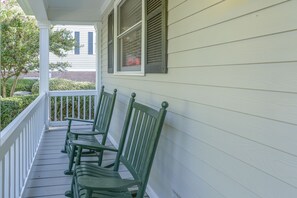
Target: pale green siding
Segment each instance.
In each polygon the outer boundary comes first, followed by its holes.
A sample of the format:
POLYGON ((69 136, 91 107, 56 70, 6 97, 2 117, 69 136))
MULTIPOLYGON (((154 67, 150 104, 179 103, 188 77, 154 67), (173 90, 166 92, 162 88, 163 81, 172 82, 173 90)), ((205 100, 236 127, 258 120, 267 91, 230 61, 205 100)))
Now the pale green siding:
POLYGON ((124 114, 130 92, 137 92, 137 100, 157 108, 162 100, 167 100, 170 105, 166 122, 155 159, 149 183, 156 194, 161 198, 173 197, 230 198, 293 198, 297 197, 297 14, 297 1, 271 0, 250 1, 246 0, 169 0, 168 11, 168 74, 148 74, 144 77, 126 76, 117 76, 107 73, 107 16, 111 8, 105 14, 102 21, 101 44, 102 83, 110 90, 117 88, 119 92, 111 128, 111 133, 115 140, 119 139, 124 114))

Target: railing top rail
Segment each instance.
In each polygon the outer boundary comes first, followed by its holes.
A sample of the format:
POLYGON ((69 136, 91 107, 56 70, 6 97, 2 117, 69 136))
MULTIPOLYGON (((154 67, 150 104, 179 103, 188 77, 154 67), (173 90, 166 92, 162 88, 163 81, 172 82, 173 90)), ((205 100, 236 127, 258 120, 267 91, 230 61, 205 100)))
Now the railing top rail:
POLYGON ((70 90, 68 91, 50 91, 49 94, 50 98, 52 96, 78 96, 93 95, 97 95, 97 90, 70 90))
POLYGON ((31 104, 18 115, 15 119, 0 132, 0 146, 8 139, 13 132, 17 130, 17 129, 21 124, 33 111, 33 110, 37 108, 38 104, 40 104, 41 101, 45 99, 46 94, 44 93, 43 93, 37 97, 31 104))

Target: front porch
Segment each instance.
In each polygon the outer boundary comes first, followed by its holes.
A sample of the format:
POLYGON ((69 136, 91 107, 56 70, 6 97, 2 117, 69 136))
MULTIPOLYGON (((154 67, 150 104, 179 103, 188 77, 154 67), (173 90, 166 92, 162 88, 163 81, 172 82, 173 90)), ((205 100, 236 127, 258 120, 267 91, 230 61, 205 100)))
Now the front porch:
MULTIPOLYGON (((297 55, 296 51, 297 29, 296 17, 297 1, 274 0, 270 1, 254 1, 218 0, 214 1, 190 0, 168 0, 167 15, 167 32, 168 49, 163 50, 167 55, 168 74, 121 75, 111 71, 109 66, 114 62, 115 70, 119 64, 113 60, 121 57, 116 46, 110 51, 112 44, 119 39, 116 31, 112 32, 112 24, 118 29, 117 16, 111 17, 111 13, 118 14, 117 10, 122 0, 111 1, 103 0, 84 1, 83 6, 79 0, 66 1, 46 0, 42 1, 30 0, 17 0, 28 15, 34 15, 39 22, 40 29, 41 51, 40 63, 41 95, 31 108, 21 115, 24 119, 15 121, 8 130, 0 132, 0 197, 19 197, 28 193, 28 189, 41 189, 41 186, 25 188, 26 179, 35 155, 41 135, 47 125, 60 122, 61 114, 58 110, 68 106, 61 98, 60 93, 48 92, 48 32, 50 24, 83 24, 96 26, 97 86, 105 85, 109 90, 118 89, 118 95, 110 133, 118 143, 122 119, 130 93, 137 92, 137 100, 156 108, 160 101, 167 100, 170 105, 151 173, 148 191, 149 197, 180 198, 190 197, 213 198, 295 198, 297 194, 297 151, 296 147, 297 133, 297 83, 296 79, 297 69, 297 55), (51 96, 54 100, 53 113, 48 112, 48 104, 51 96), (48 123, 45 116, 52 115, 53 119, 48 123)), ((63 183, 48 188, 49 191, 58 192, 63 183)), ((66 178, 61 168, 61 173, 56 182, 66 178)), ((56 161, 61 164, 52 166, 61 166, 66 162, 56 161)), ((47 162, 37 157, 35 161, 47 162)), ((45 149, 44 141, 39 146, 45 149)))

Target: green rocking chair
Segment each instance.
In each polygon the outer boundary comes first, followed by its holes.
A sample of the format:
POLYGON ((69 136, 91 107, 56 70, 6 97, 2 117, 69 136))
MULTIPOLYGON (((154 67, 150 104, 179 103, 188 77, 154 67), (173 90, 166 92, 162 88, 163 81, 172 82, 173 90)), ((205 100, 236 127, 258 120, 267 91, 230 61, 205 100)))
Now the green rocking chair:
POLYGON ((129 104, 118 149, 110 148, 106 146, 102 146, 96 147, 83 140, 75 140, 71 143, 77 147, 78 147, 78 155, 76 159, 76 164, 70 191, 65 192, 65 195, 73 198, 82 197, 87 198, 94 197, 115 198, 134 197, 141 198, 144 196, 153 160, 164 121, 167 110, 168 104, 167 102, 163 102, 160 110, 158 111, 142 104, 135 102, 135 94, 133 93, 131 98, 129 104), (102 150, 117 151, 117 155, 114 168, 112 170, 95 165, 86 163, 82 164, 80 162, 80 157, 82 150, 86 148, 100 151, 102 150), (120 164, 124 165, 131 175, 131 178, 122 178, 119 173, 119 168, 120 164))
MULTIPOLYGON (((104 86, 102 86, 99 98, 94 120, 87 120, 72 118, 66 118, 68 121, 68 127, 65 140, 64 148, 60 151, 68 154, 69 159, 69 163, 68 170, 64 170, 64 174, 69 175, 73 174, 72 168, 74 163, 74 159, 77 154, 77 149, 70 144, 74 140, 84 140, 96 144, 101 145, 105 145, 108 133, 111 120, 115 102, 117 89, 114 90, 113 94, 104 91, 104 86), (72 124, 74 121, 79 122, 89 123, 93 123, 92 130, 90 131, 72 131, 72 124), (100 144, 95 135, 103 135, 100 144)), ((102 162, 103 150, 98 153, 96 153, 92 150, 88 150, 90 151, 83 153, 86 154, 98 154, 98 165, 101 165, 102 162)))

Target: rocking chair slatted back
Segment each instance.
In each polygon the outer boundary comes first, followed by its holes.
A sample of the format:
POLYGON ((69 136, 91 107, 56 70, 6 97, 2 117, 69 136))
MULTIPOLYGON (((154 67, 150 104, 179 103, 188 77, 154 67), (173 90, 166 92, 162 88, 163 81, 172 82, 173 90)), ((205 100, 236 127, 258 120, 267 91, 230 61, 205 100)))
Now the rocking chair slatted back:
POLYGON ((123 140, 120 141, 119 150, 114 170, 118 172, 119 164, 121 163, 126 166, 126 167, 134 178, 136 180, 140 180, 142 184, 139 187, 139 192, 137 192, 137 197, 142 197, 145 192, 145 190, 148 180, 151 167, 164 121, 166 113, 166 109, 168 105, 167 101, 162 103, 162 108, 158 111, 139 103, 133 101, 131 108, 127 113, 132 115, 126 119, 122 136, 123 140))
MULTIPOLYGON (((88 164, 81 164, 77 160, 75 172, 73 179, 71 191, 66 192, 67 196, 92 198, 91 197, 131 197, 143 198, 146 188, 155 153, 167 111, 168 103, 164 101, 159 111, 139 103, 135 102, 136 93, 132 93, 125 119, 121 137, 117 153, 115 164, 113 171, 109 169, 88 164), (119 166, 120 164, 124 165, 130 173, 133 178, 122 178, 119 172, 119 166), (135 190, 134 187, 138 187, 135 190)), ((80 154, 85 144, 79 141, 74 142, 79 147, 78 152, 80 154)), ((114 151, 114 149, 106 147, 97 147, 106 150, 114 151)), ((78 159, 81 157, 78 154, 78 159)))
POLYGON ((100 107, 98 108, 97 109, 97 114, 95 120, 94 119, 93 131, 98 130, 96 131, 101 131, 105 133, 102 138, 102 140, 101 144, 105 144, 111 120, 112 114, 114 107, 115 99, 115 95, 116 89, 114 93, 115 94, 111 94, 103 91, 100 95, 99 103, 98 103, 100 107))

